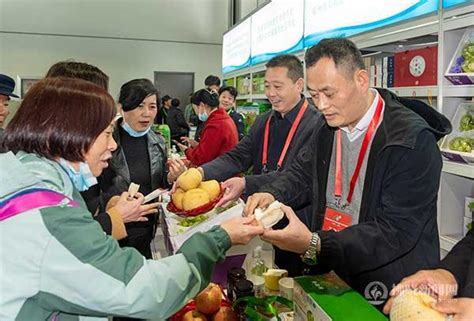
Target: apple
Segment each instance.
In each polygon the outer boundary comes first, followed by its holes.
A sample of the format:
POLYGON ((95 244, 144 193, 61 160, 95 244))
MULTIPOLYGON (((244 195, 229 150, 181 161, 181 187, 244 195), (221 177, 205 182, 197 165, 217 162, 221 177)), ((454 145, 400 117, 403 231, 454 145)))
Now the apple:
POLYGON ((195 298, 197 310, 205 314, 212 314, 218 311, 221 305, 222 299, 222 294, 221 290, 218 285, 211 283, 201 292, 195 298))
POLYGON ((224 306, 222 307, 221 307, 217 313, 216 312, 212 318, 212 321, 236 321, 238 320, 237 316, 231 307, 224 306))
POLYGON ((205 315, 200 312, 196 310, 192 310, 185 313, 182 319, 182 321, 207 321, 207 319, 205 315))

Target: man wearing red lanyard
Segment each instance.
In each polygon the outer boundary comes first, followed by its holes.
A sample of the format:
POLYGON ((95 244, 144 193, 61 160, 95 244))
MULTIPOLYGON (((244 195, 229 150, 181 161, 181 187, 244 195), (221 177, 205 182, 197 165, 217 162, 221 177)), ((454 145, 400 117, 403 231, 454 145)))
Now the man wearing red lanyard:
POLYGON ((370 88, 368 74, 359 51, 351 41, 341 38, 324 40, 306 52, 307 86, 313 100, 325 117, 327 124, 321 128, 298 156, 292 166, 271 183, 249 198, 245 212, 252 213, 256 206, 263 207, 276 199, 292 207, 310 201, 315 218, 310 229, 300 222, 290 207, 284 209, 290 222, 285 229, 278 231, 268 230, 262 237, 278 247, 301 254, 303 260, 307 265, 307 272, 312 274, 333 270, 371 302, 380 308, 387 298, 389 289, 404 277, 420 269, 434 266, 439 260, 439 246, 437 226, 437 197, 442 161, 436 141, 451 131, 451 125, 445 117, 429 106, 419 101, 399 98, 388 90, 370 88))
MULTIPOLYGON (((272 110, 257 117, 248 134, 237 145, 234 149, 214 160, 202 166, 201 170, 205 179, 228 180, 222 184, 228 190, 221 203, 222 204, 239 197, 244 190, 248 194, 254 193, 264 184, 270 182, 277 173, 291 165, 299 151, 306 145, 316 128, 324 124, 321 114, 312 106, 308 102, 302 94, 304 84, 302 63, 295 55, 282 55, 272 59, 266 64, 265 83, 265 93, 272 105, 272 110), (244 177, 233 177, 249 170, 252 167, 252 175, 244 177)), ((286 268, 292 275, 301 273, 302 264, 298 259, 298 255, 277 249, 275 255, 275 261, 282 268, 286 268)), ((309 226, 311 215, 309 202, 294 208, 299 218, 309 226)), ((282 222, 277 228, 283 227, 286 223, 282 222)))

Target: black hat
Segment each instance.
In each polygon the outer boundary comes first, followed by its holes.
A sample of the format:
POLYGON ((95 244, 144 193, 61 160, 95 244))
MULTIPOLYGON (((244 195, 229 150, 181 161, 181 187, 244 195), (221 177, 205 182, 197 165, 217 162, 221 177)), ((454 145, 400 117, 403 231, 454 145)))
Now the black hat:
POLYGON ((10 96, 12 97, 19 98, 18 96, 13 93, 15 86, 15 82, 13 79, 6 75, 0 74, 0 95, 10 96))

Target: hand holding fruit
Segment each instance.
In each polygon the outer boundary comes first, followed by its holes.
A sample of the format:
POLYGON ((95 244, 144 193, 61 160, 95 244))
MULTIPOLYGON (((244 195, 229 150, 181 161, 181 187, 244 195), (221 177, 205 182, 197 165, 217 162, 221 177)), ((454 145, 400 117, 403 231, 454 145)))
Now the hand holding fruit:
POLYGON ((396 287, 391 290, 390 295, 392 297, 387 303, 384 308, 384 313, 389 313, 393 303, 393 298, 399 295, 403 290, 412 289, 422 289, 428 291, 438 298, 438 300, 444 300, 452 298, 457 292, 457 282, 451 272, 443 269, 436 269, 434 270, 423 270, 416 273, 403 279, 396 287))
POLYGON ((256 225, 252 224, 255 220, 253 216, 248 217, 238 217, 230 219, 222 223, 221 226, 228 234, 230 238, 233 245, 242 244, 247 244, 250 240, 256 236, 260 235, 264 232, 264 228, 259 224, 256 225))

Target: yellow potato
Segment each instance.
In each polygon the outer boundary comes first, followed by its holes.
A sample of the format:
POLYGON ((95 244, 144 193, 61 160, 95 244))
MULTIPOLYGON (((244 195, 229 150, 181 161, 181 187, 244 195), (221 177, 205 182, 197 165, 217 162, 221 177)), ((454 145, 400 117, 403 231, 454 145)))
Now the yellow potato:
POLYGON ((182 201, 183 209, 187 211, 191 210, 206 204, 210 202, 210 199, 208 194, 205 190, 197 188, 189 190, 185 193, 185 194, 182 201))
POLYGON ((192 189, 196 188, 200 185, 202 181, 202 177, 200 171, 195 168, 190 168, 184 172, 178 177, 177 182, 178 186, 185 191, 188 191, 192 189))
POLYGON ((208 181, 202 181, 198 188, 205 190, 209 195, 210 200, 213 200, 218 197, 221 191, 220 186, 220 184, 215 180, 212 180, 208 181))

